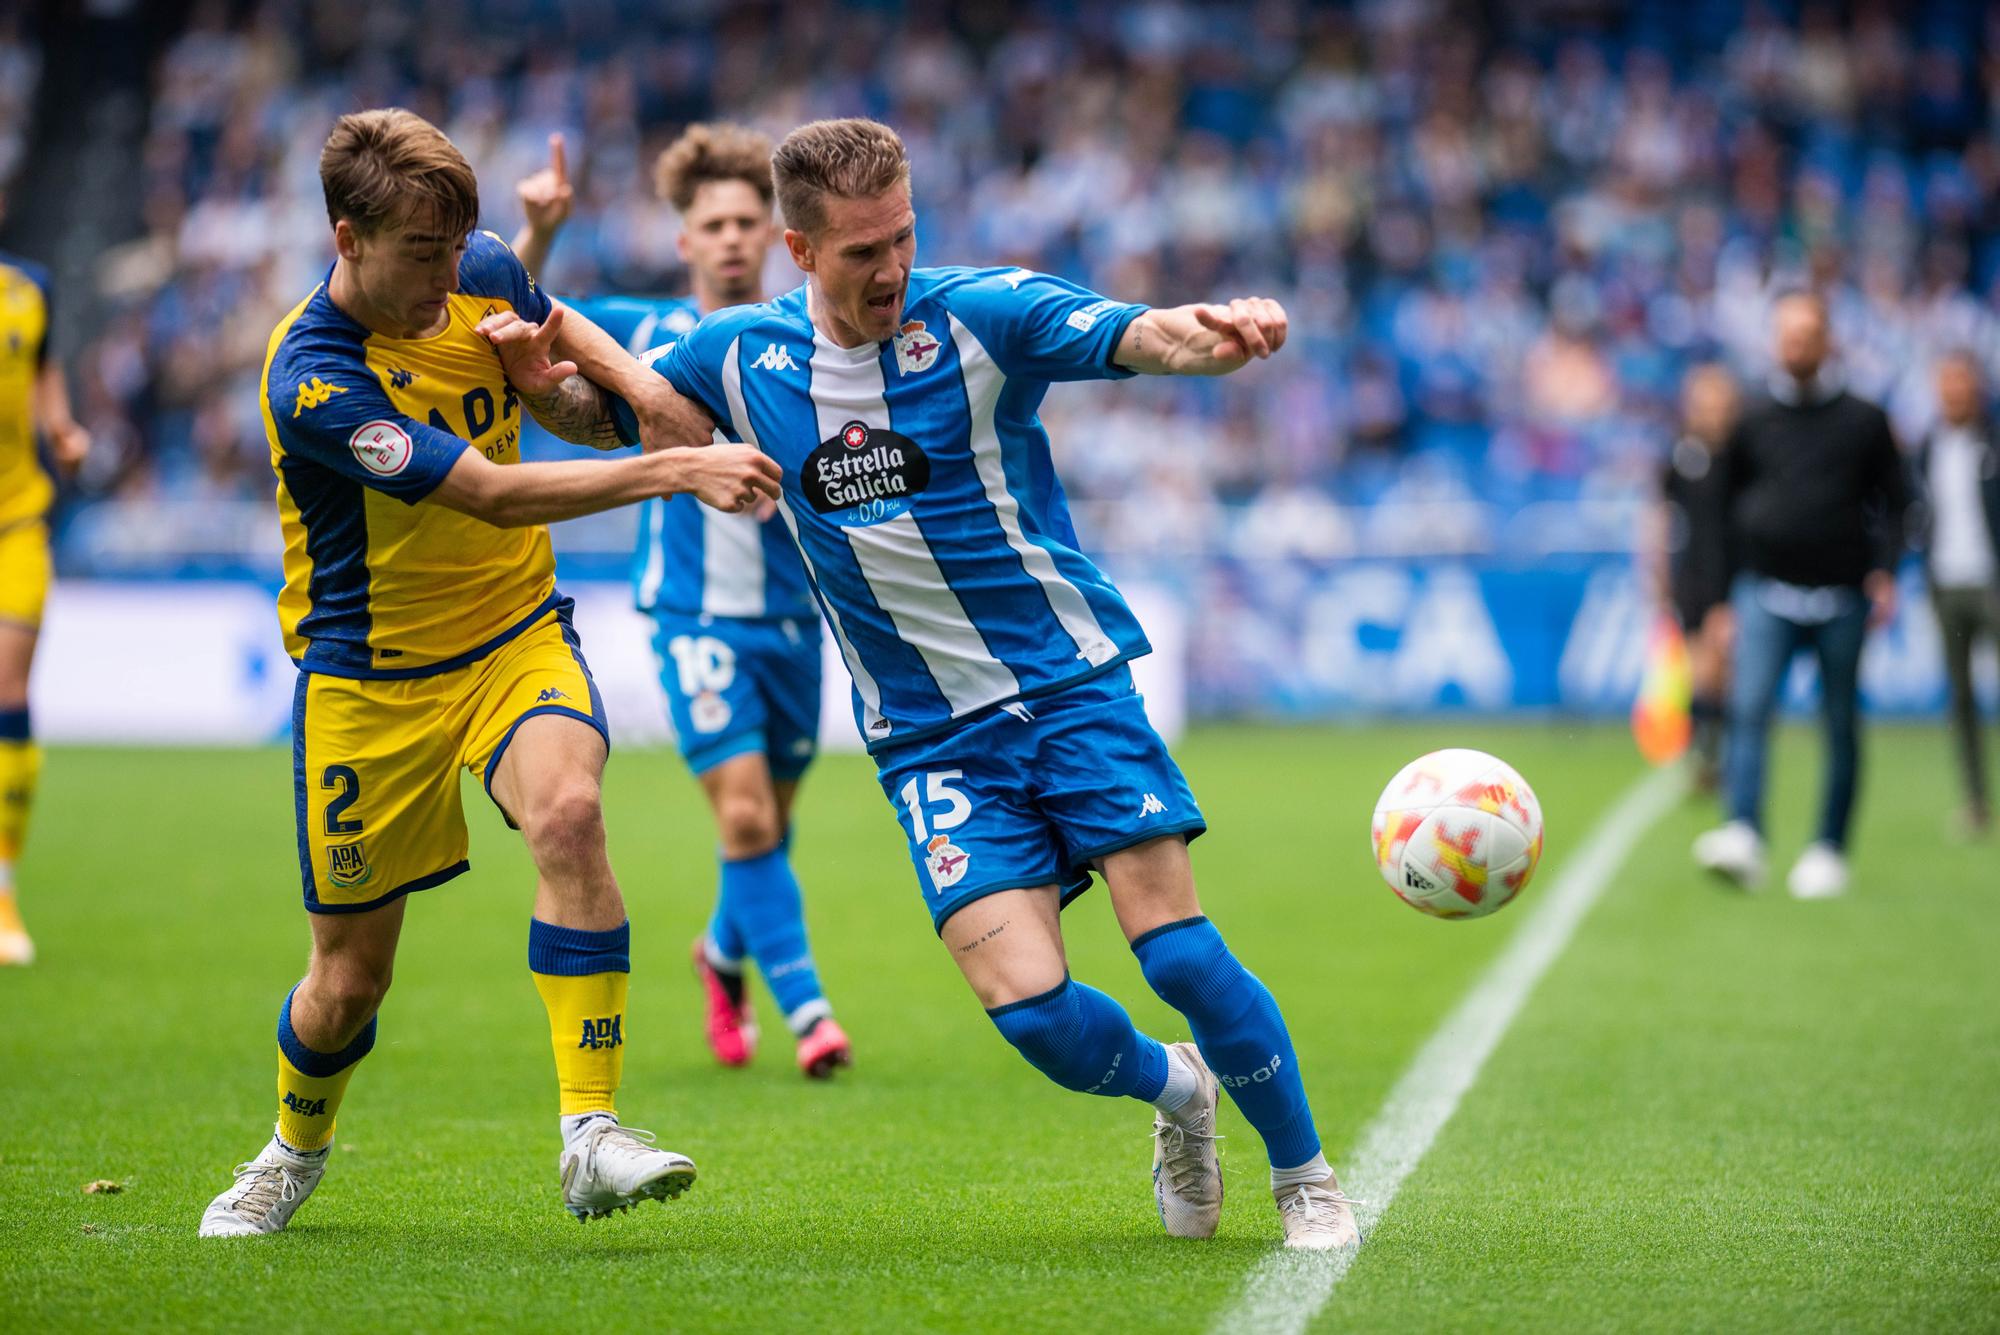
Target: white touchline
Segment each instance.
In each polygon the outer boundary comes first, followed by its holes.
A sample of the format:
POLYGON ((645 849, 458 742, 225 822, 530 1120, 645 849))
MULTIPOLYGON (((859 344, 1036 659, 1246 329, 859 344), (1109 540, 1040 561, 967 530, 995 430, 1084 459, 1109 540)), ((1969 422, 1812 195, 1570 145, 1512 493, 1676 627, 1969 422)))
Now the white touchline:
MULTIPOLYGON (((1340 1175, 1343 1189, 1358 1202, 1355 1215, 1365 1238, 1451 1117, 1543 974, 1565 948, 1579 924, 1643 834, 1680 795, 1683 781, 1677 769, 1662 767, 1630 786, 1588 835, 1488 969, 1423 1046, 1364 1132, 1340 1175)), ((1357 1255, 1274 1251, 1247 1276, 1243 1292, 1214 1320, 1213 1335, 1299 1335, 1323 1308, 1357 1255)))

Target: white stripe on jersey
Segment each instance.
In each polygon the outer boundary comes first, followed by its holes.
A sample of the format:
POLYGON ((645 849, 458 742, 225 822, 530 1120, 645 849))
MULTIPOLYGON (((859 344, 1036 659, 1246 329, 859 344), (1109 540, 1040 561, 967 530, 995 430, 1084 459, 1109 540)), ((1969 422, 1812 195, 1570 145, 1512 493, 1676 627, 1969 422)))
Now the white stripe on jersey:
MULTIPOLYGON (((884 721, 879 687, 844 632, 839 614, 831 599, 821 598, 821 604, 863 704, 864 737, 872 742, 888 735, 888 729, 875 727, 884 721)), ((730 418, 743 442, 762 450, 743 393, 739 358, 741 341, 738 337, 730 342, 721 361, 721 380, 730 418)), ((780 498, 778 507, 809 570, 810 561, 799 538, 798 523, 787 502, 780 498)))
POLYGON ((764 553, 761 522, 752 512, 728 513, 701 505, 703 574, 702 610, 705 614, 729 617, 760 617, 766 614, 764 553))
POLYGON ((637 601, 638 607, 651 609, 657 606, 661 586, 665 576, 664 507, 668 502, 665 498, 655 497, 646 501, 641 508, 640 521, 647 552, 646 561, 640 580, 637 601))
POLYGON ((971 418, 970 442, 977 473, 1009 545, 1018 554, 1027 573, 1040 584, 1063 629, 1078 645, 1077 657, 1097 667, 1118 656, 1119 648, 1107 635, 1079 589, 1059 573, 1048 551, 1027 539, 1019 523, 1019 504, 1007 487, 995 419, 996 402, 1005 382, 1004 376, 978 339, 953 315, 949 324, 958 355, 971 418))
MULTIPOLYGON (((876 603, 890 619, 899 637, 920 655, 954 717, 1019 694, 1022 688, 1014 673, 993 656, 937 562, 911 511, 884 523, 845 530, 845 536, 876 603)), ((871 344, 862 356, 837 347, 816 333, 808 389, 817 415, 819 439, 830 440, 854 420, 882 430, 891 426, 878 350, 871 344)))

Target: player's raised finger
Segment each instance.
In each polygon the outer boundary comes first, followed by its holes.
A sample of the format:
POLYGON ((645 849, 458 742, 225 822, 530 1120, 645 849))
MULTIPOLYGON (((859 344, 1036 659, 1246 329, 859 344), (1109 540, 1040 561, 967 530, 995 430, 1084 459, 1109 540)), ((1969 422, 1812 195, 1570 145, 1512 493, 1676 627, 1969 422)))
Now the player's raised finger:
POLYGON ((550 155, 550 170, 558 187, 568 185, 565 138, 561 132, 550 133, 548 140, 550 155))

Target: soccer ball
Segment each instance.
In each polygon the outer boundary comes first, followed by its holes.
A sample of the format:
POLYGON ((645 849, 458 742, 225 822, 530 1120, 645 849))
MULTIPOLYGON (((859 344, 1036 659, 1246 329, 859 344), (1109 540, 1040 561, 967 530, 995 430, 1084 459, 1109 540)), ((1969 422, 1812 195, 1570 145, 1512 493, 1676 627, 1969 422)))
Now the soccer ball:
POLYGON ((1399 897, 1422 912, 1441 918, 1473 918, 1491 914, 1511 901, 1528 882, 1538 862, 1543 842, 1543 816, 1533 791, 1511 766, 1487 753, 1466 749, 1445 749, 1425 755, 1407 765, 1389 782, 1375 808, 1372 827, 1374 851, 1383 877, 1399 897))

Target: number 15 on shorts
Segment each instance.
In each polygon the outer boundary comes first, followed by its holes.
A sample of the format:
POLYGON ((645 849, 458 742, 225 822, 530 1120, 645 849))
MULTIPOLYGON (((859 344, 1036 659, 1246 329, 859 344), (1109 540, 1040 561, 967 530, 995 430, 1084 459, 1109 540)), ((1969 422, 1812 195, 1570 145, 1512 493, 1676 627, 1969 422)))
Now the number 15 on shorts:
POLYGON ((970 854, 952 842, 947 832, 964 824, 972 814, 972 803, 951 781, 963 778, 963 771, 954 769, 911 776, 898 793, 908 812, 912 839, 921 851, 934 894, 960 884, 969 870, 970 854))

